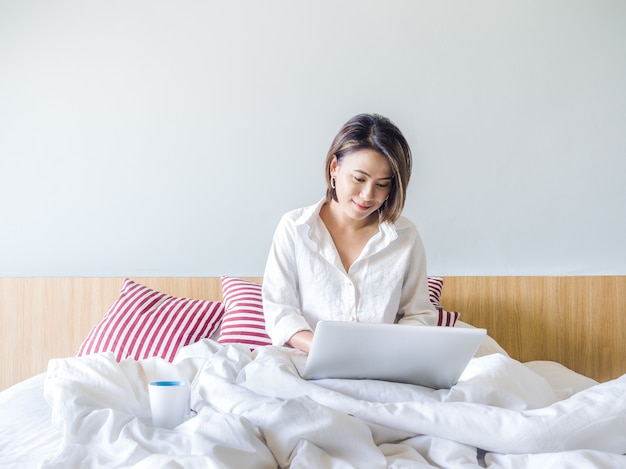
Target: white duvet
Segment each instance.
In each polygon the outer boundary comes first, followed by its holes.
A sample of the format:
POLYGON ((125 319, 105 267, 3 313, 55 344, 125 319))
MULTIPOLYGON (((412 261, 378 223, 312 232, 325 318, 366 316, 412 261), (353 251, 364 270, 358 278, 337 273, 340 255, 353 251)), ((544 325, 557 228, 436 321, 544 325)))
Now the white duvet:
POLYGON ((332 380, 306 381, 300 378, 297 369, 304 365, 305 355, 291 349, 265 346, 252 353, 240 346, 225 347, 207 339, 181 350, 173 364, 160 359, 116 363, 112 354, 50 361, 44 394, 52 409, 52 422, 62 435, 62 443, 54 457, 44 462, 41 467, 236 468, 467 468, 478 467, 501 468, 601 468, 626 467, 626 377, 586 388, 588 384, 555 390, 555 386, 530 367, 497 353, 473 359, 458 384, 449 390, 436 390, 395 383, 360 380, 332 380), (172 431, 151 427, 147 383, 157 379, 188 379, 192 384, 192 407, 197 414, 172 431))

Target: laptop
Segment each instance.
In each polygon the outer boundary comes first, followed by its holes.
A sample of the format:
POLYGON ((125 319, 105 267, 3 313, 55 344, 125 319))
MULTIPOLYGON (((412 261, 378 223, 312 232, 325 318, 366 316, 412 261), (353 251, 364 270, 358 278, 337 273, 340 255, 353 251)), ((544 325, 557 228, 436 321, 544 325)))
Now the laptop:
POLYGON ((303 378, 310 380, 329 378, 360 379, 372 379, 414 384, 435 389, 451 388, 456 383, 486 335, 486 330, 478 328, 464 328, 352 322, 342 321, 320 321, 317 325, 308 357, 302 374, 303 378))

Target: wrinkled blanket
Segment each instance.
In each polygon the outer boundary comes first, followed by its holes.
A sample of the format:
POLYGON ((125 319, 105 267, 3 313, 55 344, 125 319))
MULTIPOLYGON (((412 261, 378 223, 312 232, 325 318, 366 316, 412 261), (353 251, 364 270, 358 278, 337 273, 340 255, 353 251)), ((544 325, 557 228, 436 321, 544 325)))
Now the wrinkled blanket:
POLYGON ((626 467, 626 376, 576 392, 563 400, 546 380, 528 367, 504 355, 494 354, 472 359, 458 384, 449 390, 434 390, 413 385, 367 380, 302 380, 298 372, 304 365, 306 357, 296 350, 278 347, 264 347, 252 352, 241 346, 223 346, 206 339, 181 350, 172 364, 157 358, 116 363, 112 354, 54 360, 50 362, 44 393, 52 409, 52 422, 63 433, 63 442, 55 457, 43 463, 41 467, 236 468, 425 468, 486 467, 493 468, 626 467), (192 417, 172 431, 151 426, 147 383, 159 379, 183 379, 192 382, 192 417))

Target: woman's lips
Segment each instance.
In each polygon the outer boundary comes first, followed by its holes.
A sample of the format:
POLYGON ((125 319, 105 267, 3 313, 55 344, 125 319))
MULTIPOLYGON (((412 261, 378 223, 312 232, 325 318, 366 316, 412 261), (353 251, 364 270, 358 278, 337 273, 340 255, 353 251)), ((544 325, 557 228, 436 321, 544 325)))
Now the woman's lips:
POLYGON ((357 209, 358 209, 361 211, 366 211, 370 209, 372 207, 370 206, 365 206, 358 203, 354 201, 353 202, 357 209))

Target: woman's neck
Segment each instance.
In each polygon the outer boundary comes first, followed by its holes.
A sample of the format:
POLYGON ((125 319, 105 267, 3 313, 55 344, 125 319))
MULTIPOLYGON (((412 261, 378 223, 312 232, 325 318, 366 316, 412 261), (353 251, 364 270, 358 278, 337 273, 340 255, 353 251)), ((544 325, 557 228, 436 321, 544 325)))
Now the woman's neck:
POLYGON ((370 220, 371 217, 365 220, 355 220, 348 217, 337 210, 333 210, 334 201, 324 205, 320 211, 320 217, 327 229, 331 237, 345 271, 349 272, 350 268, 360 255, 363 249, 371 238, 378 232, 379 227, 377 218, 370 220))
POLYGON ((352 233, 358 233, 364 231, 378 231, 379 220, 378 213, 376 212, 367 218, 360 220, 349 217, 343 212, 341 211, 338 203, 332 200, 322 205, 320 212, 320 217, 328 228, 332 227, 343 232, 352 233))

